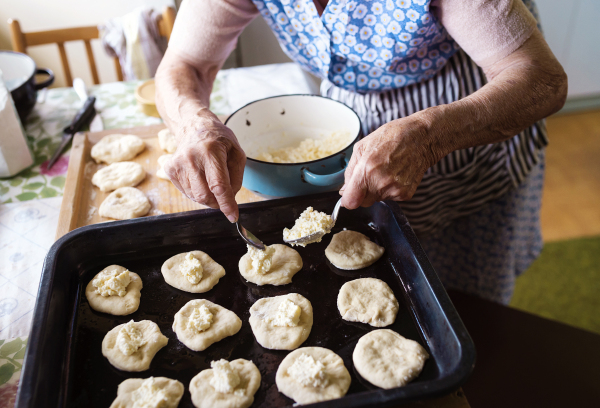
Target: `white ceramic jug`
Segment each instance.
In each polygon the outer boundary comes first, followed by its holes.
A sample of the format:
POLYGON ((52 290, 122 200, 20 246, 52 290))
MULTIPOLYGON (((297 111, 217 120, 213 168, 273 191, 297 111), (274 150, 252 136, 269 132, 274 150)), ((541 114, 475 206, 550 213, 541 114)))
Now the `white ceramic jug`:
POLYGON ((33 156, 26 141, 26 137, 11 96, 3 80, 1 70, 0 72, 0 177, 10 177, 16 174, 30 166, 34 163, 33 156))

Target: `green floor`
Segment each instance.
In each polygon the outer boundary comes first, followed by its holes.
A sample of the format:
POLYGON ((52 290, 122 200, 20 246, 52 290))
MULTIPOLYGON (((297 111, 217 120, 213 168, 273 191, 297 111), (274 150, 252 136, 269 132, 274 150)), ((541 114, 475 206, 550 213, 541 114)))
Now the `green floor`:
POLYGON ((525 273, 517 279, 514 295, 510 305, 516 308, 598 333, 600 333, 600 237, 594 237, 549 243, 546 244, 541 255, 525 273))

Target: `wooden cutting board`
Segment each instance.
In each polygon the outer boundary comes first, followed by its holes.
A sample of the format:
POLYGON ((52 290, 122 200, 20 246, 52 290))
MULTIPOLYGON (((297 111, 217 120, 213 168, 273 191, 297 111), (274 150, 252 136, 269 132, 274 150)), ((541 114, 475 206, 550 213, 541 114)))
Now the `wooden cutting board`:
MULTIPOLYGON (((136 187, 145 193, 152 205, 149 216, 207 208, 188 199, 170 182, 156 177, 158 166, 157 159, 161 155, 166 153, 159 147, 157 133, 166 127, 162 125, 156 125, 124 129, 115 129, 98 132, 88 132, 75 135, 71 149, 63 199, 57 228, 56 239, 77 228, 83 226, 112 220, 101 216, 97 213, 101 203, 110 193, 101 191, 91 183, 91 179, 95 172, 106 165, 95 163, 90 154, 91 149, 103 136, 120 133, 137 135, 145 141, 146 149, 135 158, 131 160, 142 165, 147 174, 145 180, 136 187)), ((239 204, 265 200, 243 187, 236 196, 236 200, 239 204)))

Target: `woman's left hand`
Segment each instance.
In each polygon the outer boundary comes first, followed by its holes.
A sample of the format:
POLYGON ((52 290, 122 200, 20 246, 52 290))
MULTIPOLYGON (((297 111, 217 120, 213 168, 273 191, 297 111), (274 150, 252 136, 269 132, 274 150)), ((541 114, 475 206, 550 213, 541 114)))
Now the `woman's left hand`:
POLYGON ((389 199, 399 201, 409 200, 415 192, 426 170, 436 162, 435 155, 423 126, 419 121, 411 117, 407 117, 390 122, 382 126, 355 145, 351 159, 345 172, 345 184, 340 191, 342 195, 342 203, 345 208, 354 209, 360 206, 367 207, 378 201, 389 199))

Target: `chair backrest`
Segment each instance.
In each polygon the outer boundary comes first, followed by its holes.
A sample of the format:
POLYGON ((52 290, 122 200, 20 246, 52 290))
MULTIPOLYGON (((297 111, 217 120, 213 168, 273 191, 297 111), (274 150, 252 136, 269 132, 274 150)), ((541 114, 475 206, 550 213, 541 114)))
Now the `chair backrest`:
MULTIPOLYGON (((13 50, 22 53, 27 53, 27 48, 32 46, 56 43, 58 47, 60 55, 61 63, 68 86, 72 86, 72 76, 64 44, 70 41, 84 41, 86 52, 94 84, 99 84, 99 79, 95 60, 90 41, 99 38, 99 29, 95 26, 90 26, 23 33, 18 20, 13 19, 8 20, 13 50)), ((163 12, 161 17, 158 22, 158 27, 160 35, 169 39, 173 28, 175 17, 175 10, 171 7, 166 7, 163 12)), ((114 57, 114 61, 117 77, 119 81, 123 80, 122 70, 118 58, 114 57)))

